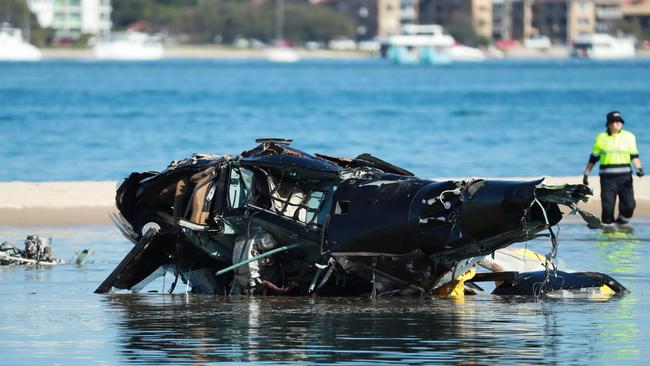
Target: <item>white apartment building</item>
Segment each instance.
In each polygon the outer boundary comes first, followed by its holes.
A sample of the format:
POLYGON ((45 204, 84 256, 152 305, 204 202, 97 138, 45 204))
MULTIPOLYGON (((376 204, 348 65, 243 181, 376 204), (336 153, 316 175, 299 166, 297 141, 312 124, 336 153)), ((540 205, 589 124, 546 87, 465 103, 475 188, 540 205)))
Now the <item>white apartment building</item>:
POLYGON ((76 39, 83 33, 87 33, 100 36, 107 35, 110 31, 112 26, 111 15, 112 8, 110 0, 28 0, 27 2, 30 9, 36 16, 41 27, 52 27, 56 32, 57 38, 71 38, 76 39))

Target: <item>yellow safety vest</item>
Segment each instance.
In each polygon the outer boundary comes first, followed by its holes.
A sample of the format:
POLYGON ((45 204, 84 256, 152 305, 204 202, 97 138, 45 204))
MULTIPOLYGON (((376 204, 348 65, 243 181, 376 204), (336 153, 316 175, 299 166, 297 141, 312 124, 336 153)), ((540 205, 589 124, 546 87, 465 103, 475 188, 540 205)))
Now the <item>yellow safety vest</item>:
POLYGON ((618 133, 610 135, 608 132, 603 132, 598 135, 595 140, 592 152, 592 159, 599 159, 600 169, 600 174, 623 174, 631 172, 630 163, 633 158, 638 157, 638 153, 635 135, 627 131, 622 130, 618 133))

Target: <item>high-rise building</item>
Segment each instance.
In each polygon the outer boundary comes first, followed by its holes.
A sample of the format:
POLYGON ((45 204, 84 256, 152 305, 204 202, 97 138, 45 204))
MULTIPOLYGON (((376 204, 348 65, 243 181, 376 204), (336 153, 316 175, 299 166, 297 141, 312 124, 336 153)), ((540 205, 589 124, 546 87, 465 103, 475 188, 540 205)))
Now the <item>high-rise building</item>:
MULTIPOLYGON (((531 36, 538 36, 542 35, 547 36, 554 41, 559 41, 563 42, 567 37, 568 26, 572 23, 569 5, 572 1, 562 0, 536 0, 532 5, 532 32, 531 36)), ((576 13, 576 9, 572 12, 583 19, 588 13, 576 13)), ((575 23, 580 25, 580 29, 583 29, 585 20, 581 19, 579 23, 576 19, 575 23)), ((594 19, 588 19, 587 21, 591 26, 594 19)), ((576 8, 581 11, 585 8, 581 6, 576 8)))
POLYGON ((55 30, 57 38, 70 38, 74 39, 78 38, 81 34, 86 33, 101 36, 108 34, 112 27, 111 16, 112 7, 110 0, 28 0, 28 5, 30 9, 36 16, 41 27, 50 27, 55 30))
POLYGON ((387 36, 401 33, 400 32, 402 21, 401 14, 401 4, 400 0, 377 0, 378 6, 378 11, 377 15, 378 23, 377 36, 387 36))
POLYGON ((513 0, 511 3, 511 28, 510 32, 512 39, 519 40, 531 38, 535 33, 532 26, 533 22, 533 12, 532 10, 533 0, 513 0))
POLYGON ((488 39, 492 39, 493 27, 493 11, 492 0, 473 0, 471 3, 471 22, 474 29, 477 34, 488 39))
POLYGON ((627 21, 633 21, 637 22, 643 32, 650 35, 650 0, 623 0, 623 4, 621 10, 623 18, 627 21))
POLYGON ((399 11, 400 22, 403 26, 403 24, 416 24, 418 21, 418 0, 400 0, 399 3, 400 8, 399 11))
POLYGON ((493 24, 492 29, 492 40, 506 40, 512 38, 511 30, 512 28, 512 1, 506 0, 493 0, 492 5, 493 10, 492 21, 493 24))
POLYGON ((573 42, 578 35, 594 33, 596 22, 596 8, 594 0, 569 0, 567 3, 568 12, 567 13, 567 23, 565 36, 566 42, 573 42))
POLYGON ((595 0, 595 31, 601 33, 612 33, 615 27, 615 23, 623 19, 622 4, 620 0, 595 0))
POLYGON ((310 0, 310 3, 329 7, 354 19, 357 32, 357 39, 362 40, 372 39, 377 36, 384 36, 398 34, 402 24, 411 24, 417 22, 417 0, 310 0))
POLYGON ((556 41, 571 43, 578 35, 594 33, 613 33, 615 29, 614 24, 622 18, 621 4, 619 0, 535 0, 532 9, 533 16, 532 25, 534 35, 545 35, 556 41))
POLYGON ((538 36, 547 36, 554 41, 570 43, 579 35, 597 32, 604 33, 613 33, 615 29, 614 24, 623 17, 620 0, 494 0, 493 19, 494 23, 493 32, 495 39, 515 39, 520 40, 538 36))

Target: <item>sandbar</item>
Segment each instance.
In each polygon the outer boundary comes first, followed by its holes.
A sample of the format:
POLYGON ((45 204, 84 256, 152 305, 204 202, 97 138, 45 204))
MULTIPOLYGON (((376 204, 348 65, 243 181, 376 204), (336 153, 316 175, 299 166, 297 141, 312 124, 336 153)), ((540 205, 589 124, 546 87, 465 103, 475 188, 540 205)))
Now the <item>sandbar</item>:
MULTIPOLYGON (((116 181, 74 181, 62 182, 0 182, 0 227, 50 226, 97 225, 106 225, 111 223, 107 213, 118 211, 115 207, 115 197, 116 181)), ((650 217, 650 177, 639 178, 634 176, 634 186, 637 205, 635 217, 650 217)), ((580 207, 598 216, 600 215, 600 191, 598 175, 590 176, 590 186, 594 192, 594 196, 586 203, 579 203, 580 207)), ((547 177, 543 183, 550 185, 581 183, 583 177, 577 176, 567 177, 547 177)), ((507 178, 484 178, 489 179, 527 181, 538 179, 542 177, 511 177, 507 178)), ((462 178, 433 178, 434 180, 463 179, 462 178)))

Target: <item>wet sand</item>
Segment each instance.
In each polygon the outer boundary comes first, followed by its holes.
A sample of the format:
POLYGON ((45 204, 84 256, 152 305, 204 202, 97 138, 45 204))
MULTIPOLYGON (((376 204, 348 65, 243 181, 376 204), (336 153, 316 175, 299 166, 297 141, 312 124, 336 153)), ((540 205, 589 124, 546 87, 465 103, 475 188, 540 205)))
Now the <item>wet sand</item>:
POLYGON ((87 181, 83 182, 0 182, 0 226, 43 226, 109 224, 108 211, 116 211, 114 202, 116 182, 108 181, 87 181))
MULTIPOLYGON (((116 182, 109 181, 87 182, 0 182, 0 226, 58 226, 104 224, 110 224, 107 212, 116 211, 114 202, 116 182)), ((637 202, 636 217, 650 217, 650 177, 640 178, 634 177, 635 195, 637 202)), ((594 196, 586 203, 579 203, 580 207, 599 216, 600 212, 600 191, 598 175, 590 176, 590 185, 594 191, 594 196)), ((569 183, 580 183, 583 177, 575 176, 573 177, 549 177, 544 182, 549 185, 569 183)), ((512 178, 488 178, 504 180, 534 180, 538 177, 514 177, 512 178)), ((433 178, 437 180, 446 180, 451 178, 433 178)))

